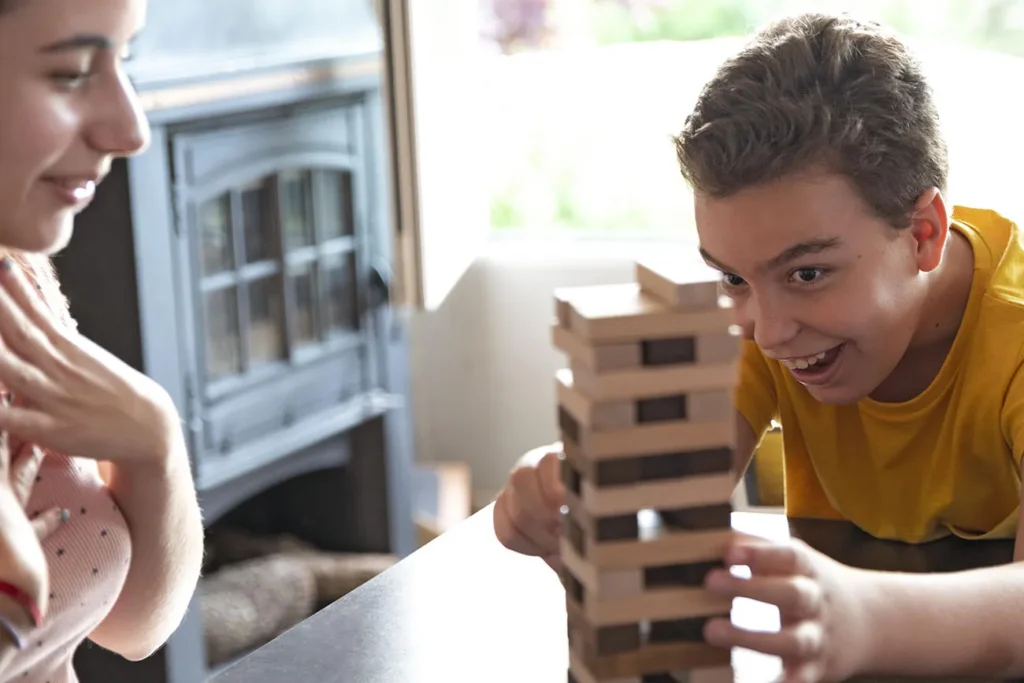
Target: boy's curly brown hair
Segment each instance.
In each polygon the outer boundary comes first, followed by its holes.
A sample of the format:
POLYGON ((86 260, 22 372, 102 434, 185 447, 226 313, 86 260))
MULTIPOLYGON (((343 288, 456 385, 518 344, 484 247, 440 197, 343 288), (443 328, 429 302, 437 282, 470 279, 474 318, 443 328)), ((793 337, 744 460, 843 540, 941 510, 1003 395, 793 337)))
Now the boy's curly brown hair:
POLYGON ((947 188, 948 154, 931 90, 919 62, 900 39, 873 22, 859 21, 847 15, 807 13, 774 22, 756 34, 744 48, 725 62, 703 89, 680 134, 674 139, 682 174, 697 193, 716 198, 726 197, 744 188, 796 172, 818 169, 847 176, 877 215, 896 227, 907 227, 915 199, 929 187, 947 188))

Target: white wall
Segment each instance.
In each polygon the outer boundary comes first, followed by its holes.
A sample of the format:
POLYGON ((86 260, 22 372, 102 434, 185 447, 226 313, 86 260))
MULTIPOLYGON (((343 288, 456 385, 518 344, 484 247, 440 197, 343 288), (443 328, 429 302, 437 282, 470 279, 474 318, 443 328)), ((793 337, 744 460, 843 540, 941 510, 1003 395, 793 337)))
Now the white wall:
MULTIPOLYGON (((413 408, 418 461, 461 460, 470 463, 477 500, 482 502, 497 493, 517 458, 528 449, 557 440, 554 372, 564 364, 564 356, 553 349, 549 336, 554 314, 552 291, 557 287, 632 281, 634 258, 651 249, 664 250, 664 245, 547 245, 530 244, 495 244, 491 252, 474 264, 437 311, 415 315, 411 328, 413 408)), ((673 244, 667 248, 693 253, 693 248, 673 244)))

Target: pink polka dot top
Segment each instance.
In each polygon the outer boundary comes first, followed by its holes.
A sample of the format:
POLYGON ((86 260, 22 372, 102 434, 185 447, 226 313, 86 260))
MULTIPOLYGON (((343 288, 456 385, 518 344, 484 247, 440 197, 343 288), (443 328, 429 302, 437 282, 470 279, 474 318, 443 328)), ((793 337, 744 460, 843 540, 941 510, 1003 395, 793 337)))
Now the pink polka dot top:
POLYGON ((42 626, 28 633, 28 647, 16 655, 9 669, 11 680, 29 683, 78 683, 72 664, 73 653, 110 611, 125 582, 131 558, 131 541, 125 520, 101 479, 95 461, 50 453, 43 461, 27 511, 31 516, 57 506, 70 511, 70 519, 42 542, 50 573, 49 611, 42 626))

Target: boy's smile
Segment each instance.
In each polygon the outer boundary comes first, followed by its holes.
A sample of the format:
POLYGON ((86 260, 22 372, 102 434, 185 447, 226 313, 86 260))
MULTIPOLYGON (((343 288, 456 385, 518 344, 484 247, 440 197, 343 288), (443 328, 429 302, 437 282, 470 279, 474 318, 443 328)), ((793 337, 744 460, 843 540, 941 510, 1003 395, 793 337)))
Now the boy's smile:
POLYGON ((816 399, 829 404, 853 403, 875 392, 902 362, 918 336, 922 321, 932 316, 928 310, 930 282, 936 276, 949 228, 940 194, 926 193, 914 208, 912 226, 898 230, 874 214, 843 175, 809 172, 753 186, 721 199, 696 195, 695 214, 703 259, 723 273, 722 289, 733 300, 737 320, 747 338, 754 339, 765 355, 780 362, 816 399))

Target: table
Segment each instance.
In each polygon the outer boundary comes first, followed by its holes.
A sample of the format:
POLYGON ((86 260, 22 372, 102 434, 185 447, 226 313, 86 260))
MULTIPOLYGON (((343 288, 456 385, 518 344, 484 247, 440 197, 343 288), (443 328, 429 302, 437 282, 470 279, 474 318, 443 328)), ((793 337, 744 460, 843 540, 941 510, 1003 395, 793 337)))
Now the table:
MULTIPOLYGON (((498 543, 493 531, 490 506, 361 587, 220 673, 210 683, 464 683, 565 683, 568 660, 564 590, 556 574, 540 560, 510 552, 498 543)), ((876 569, 911 571, 944 571, 1007 562, 1012 558, 1012 543, 1000 541, 969 543, 953 538, 919 547, 879 541, 845 523, 815 520, 789 520, 776 513, 735 512, 732 526, 743 532, 778 539, 793 535, 847 564, 876 569)), ((747 651, 733 651, 738 682, 770 683, 780 672, 778 659, 747 651)), ((746 600, 736 600, 733 612, 736 623, 753 628, 778 628, 776 608, 746 600)))

